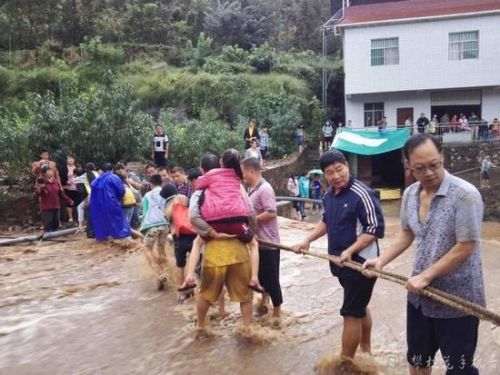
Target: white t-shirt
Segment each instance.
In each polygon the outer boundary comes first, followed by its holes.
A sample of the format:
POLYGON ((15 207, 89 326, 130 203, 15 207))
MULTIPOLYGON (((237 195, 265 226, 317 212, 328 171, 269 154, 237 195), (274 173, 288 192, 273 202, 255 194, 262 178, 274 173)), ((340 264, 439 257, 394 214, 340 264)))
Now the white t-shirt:
POLYGON ((168 136, 165 134, 156 134, 155 132, 153 139, 154 152, 162 152, 166 151, 166 146, 169 142, 168 136))

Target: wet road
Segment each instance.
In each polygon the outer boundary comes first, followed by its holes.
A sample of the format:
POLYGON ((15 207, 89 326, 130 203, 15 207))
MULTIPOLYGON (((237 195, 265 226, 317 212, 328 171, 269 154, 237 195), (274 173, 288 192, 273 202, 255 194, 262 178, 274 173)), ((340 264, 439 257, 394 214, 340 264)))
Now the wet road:
MULTIPOLYGON (((337 352, 339 346, 342 321, 339 314, 343 291, 331 275, 326 261, 283 252, 281 268, 284 299, 284 318, 280 327, 276 327, 266 317, 257 322, 251 333, 252 341, 236 333, 239 318, 237 306, 227 302, 230 317, 220 322, 213 309, 211 326, 215 336, 208 339, 195 339, 193 304, 177 305, 174 291, 156 292, 154 281, 147 274, 143 259, 134 249, 134 245, 100 245, 83 238, 74 238, 68 241, 0 248, 0 374, 264 374, 311 374, 321 357, 337 352)), ((384 374, 405 374, 405 319, 406 293, 400 286, 378 280, 371 305, 374 319, 373 352, 384 374)), ((489 308, 500 313, 500 223, 484 223, 482 250, 489 308)), ((482 374, 498 374, 500 355, 500 329, 493 330, 491 323, 480 324, 480 338, 475 360, 482 374)), ((282 243, 291 244, 300 240, 312 224, 279 219, 282 243)), ((397 228, 397 208, 391 205, 385 207, 388 225, 386 238, 381 242, 382 248, 390 243, 397 228)), ((386 269, 405 275, 409 273, 413 253, 412 248, 386 269)), ((327 242, 323 239, 314 243, 312 250, 324 251, 327 242)), ((436 373, 443 373, 443 365, 438 353, 436 373)))

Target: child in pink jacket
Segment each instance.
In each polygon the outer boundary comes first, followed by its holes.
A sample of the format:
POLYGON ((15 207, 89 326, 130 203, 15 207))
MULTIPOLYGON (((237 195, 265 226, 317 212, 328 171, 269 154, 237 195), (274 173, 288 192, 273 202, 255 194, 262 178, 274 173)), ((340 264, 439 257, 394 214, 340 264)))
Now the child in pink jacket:
MULTIPOLYGON (((243 178, 240 165, 240 156, 236 150, 231 149, 224 152, 222 159, 222 168, 213 169, 197 179, 195 189, 204 191, 198 202, 200 209, 201 218, 211 226, 215 232, 235 236, 242 242, 248 244, 250 252, 252 275, 249 287, 258 292, 264 291, 258 280, 258 268, 259 262, 258 243, 250 224, 253 211, 246 193, 242 185, 243 178)), ((204 236, 203 240, 208 241, 212 238, 204 236)), ((192 225, 196 228, 196 222, 191 221, 192 225)))

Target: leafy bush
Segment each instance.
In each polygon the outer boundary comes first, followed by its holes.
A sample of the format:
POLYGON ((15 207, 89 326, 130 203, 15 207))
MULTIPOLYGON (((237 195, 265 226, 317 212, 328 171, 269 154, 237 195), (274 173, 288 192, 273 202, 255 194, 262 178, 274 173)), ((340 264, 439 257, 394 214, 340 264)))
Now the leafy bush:
POLYGON ((222 155, 223 151, 231 147, 243 151, 244 147, 243 134, 243 130, 230 130, 224 122, 217 119, 217 113, 206 110, 201 111, 199 119, 194 119, 186 121, 179 121, 176 117, 173 109, 168 109, 160 114, 160 121, 165 127, 170 139, 169 153, 174 164, 183 166, 187 168, 199 166, 201 157, 206 153, 212 153, 216 155, 222 155))
POLYGON ((29 97, 25 105, 29 111, 23 115, 16 114, 11 110, 0 113, 0 160, 12 170, 20 170, 21 166, 26 166, 36 157, 41 149, 46 147, 52 150, 61 150, 74 154, 79 162, 84 163, 88 161, 102 162, 107 161, 115 162, 125 159, 141 159, 149 150, 149 136, 153 124, 152 118, 141 111, 130 87, 120 87, 113 84, 113 77, 109 75, 102 78, 104 84, 81 88, 76 80, 67 80, 61 84, 61 97, 57 101, 52 91, 44 95, 34 94, 29 97))
POLYGON ((258 73, 266 73, 270 72, 274 64, 275 50, 270 47, 268 43, 266 43, 258 47, 253 47, 251 51, 251 56, 250 54, 249 61, 250 65, 254 67, 258 73))
POLYGON ((200 33, 196 46, 193 46, 192 42, 188 40, 186 47, 186 65, 193 67, 195 72, 197 68, 202 67, 205 62, 205 59, 211 54, 212 48, 212 39, 209 37, 205 37, 205 33, 200 33))

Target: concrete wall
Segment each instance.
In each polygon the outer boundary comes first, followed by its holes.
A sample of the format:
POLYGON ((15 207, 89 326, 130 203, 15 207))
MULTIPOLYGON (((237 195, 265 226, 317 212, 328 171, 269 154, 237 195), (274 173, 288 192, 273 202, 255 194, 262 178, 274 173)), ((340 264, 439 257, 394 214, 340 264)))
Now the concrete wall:
POLYGON ((346 120, 352 120, 352 128, 364 128, 364 103, 384 102, 384 113, 387 118, 389 126, 397 126, 397 108, 405 108, 412 107, 414 110, 414 121, 418 118, 423 111, 430 119, 431 100, 429 92, 409 92, 405 93, 390 93, 372 94, 347 96, 345 103, 346 120))
MULTIPOLYGON (((488 121, 492 121, 495 118, 500 118, 500 86, 496 88, 487 88, 482 90, 482 118, 488 121)), ((498 65, 500 66, 500 61, 498 61, 498 65)), ((499 32, 499 40, 500 38, 500 30, 499 32)), ((500 45, 500 39, 499 42, 500 45)))
POLYGON ((450 146, 444 145, 443 149, 445 157, 445 167, 452 173, 470 169, 473 168, 479 168, 482 156, 488 154, 490 155, 494 164, 500 165, 500 142, 479 142, 474 144, 450 146))
MULTIPOLYGON (((443 150, 445 155, 445 166, 447 170, 468 181, 479 188, 479 169, 472 169, 480 167, 479 163, 483 155, 490 154, 493 163, 500 166, 500 142, 494 142, 490 143, 483 142, 475 144, 460 146, 445 146, 443 150), (464 170, 469 172, 463 173, 464 170)), ((494 220, 500 220, 500 168, 493 168, 491 171, 491 184, 492 188, 488 189, 484 188, 479 190, 482 196, 485 204, 485 219, 494 220)))
POLYGON ((274 189, 277 196, 281 195, 288 196, 286 187, 289 177, 293 174, 299 174, 303 171, 305 171, 307 160, 305 157, 294 156, 292 159, 278 166, 268 169, 263 172, 263 176, 271 185, 274 189))
POLYGON ((344 33, 344 55, 345 89, 346 95, 355 94, 438 89, 478 87, 487 86, 500 86, 500 65, 497 60, 500 53, 499 33, 500 15, 479 16, 449 20, 418 22, 407 22, 399 24, 389 24, 351 28, 347 28, 344 33), (449 32, 475 31, 479 30, 479 59, 449 61, 448 56, 449 32), (371 39, 399 37, 399 64, 395 65, 371 66, 371 39))

